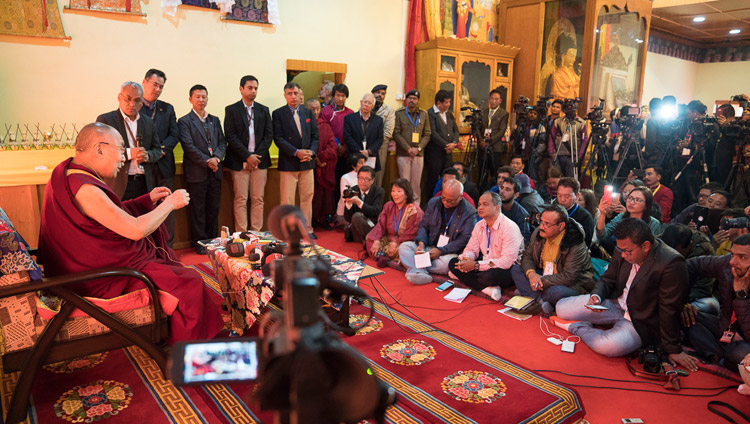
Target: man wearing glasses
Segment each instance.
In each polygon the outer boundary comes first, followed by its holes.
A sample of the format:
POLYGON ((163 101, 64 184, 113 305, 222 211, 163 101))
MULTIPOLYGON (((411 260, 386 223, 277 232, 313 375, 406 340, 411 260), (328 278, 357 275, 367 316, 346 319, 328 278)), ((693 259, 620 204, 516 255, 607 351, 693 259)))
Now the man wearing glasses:
POLYGON ((466 246, 471 236, 477 216, 476 210, 463 197, 463 184, 453 179, 446 181, 443 185, 441 196, 432 198, 427 205, 414 242, 404 242, 399 248, 399 255, 402 263, 407 269, 405 276, 413 284, 417 285, 426 284, 432 281, 430 273, 441 274, 447 274, 450 260, 456 257, 466 246), (430 261, 430 266, 426 268, 418 268, 415 263, 415 254, 429 253, 430 261))
POLYGON ((688 296, 688 269, 684 258, 653 235, 649 227, 642 219, 626 218, 614 230, 617 247, 608 269, 596 284, 592 294, 565 298, 559 301, 556 308, 558 315, 550 319, 555 325, 577 336, 595 352, 611 357, 617 357, 627 355, 641 348, 652 348, 663 353, 662 360, 677 363, 692 371, 697 371, 697 361, 682 350, 681 341, 681 313, 688 296), (595 328, 595 324, 613 325, 610 329, 595 328))
POLYGON ((552 313, 557 302, 562 298, 589 293, 594 287, 592 261, 585 243, 583 229, 576 221, 569 218, 565 209, 558 203, 544 209, 540 218, 540 226, 533 233, 529 244, 524 251, 521 264, 512 267, 511 272, 515 284, 521 295, 533 298, 540 304, 545 313, 552 313))
POLYGON ((363 243, 367 235, 375 225, 382 210, 384 202, 384 197, 385 193, 382 187, 374 185, 375 175, 375 170, 368 166, 362 166, 357 173, 357 190, 352 190, 350 198, 345 195, 344 205, 345 209, 344 216, 346 221, 350 223, 345 230, 345 240, 363 243))

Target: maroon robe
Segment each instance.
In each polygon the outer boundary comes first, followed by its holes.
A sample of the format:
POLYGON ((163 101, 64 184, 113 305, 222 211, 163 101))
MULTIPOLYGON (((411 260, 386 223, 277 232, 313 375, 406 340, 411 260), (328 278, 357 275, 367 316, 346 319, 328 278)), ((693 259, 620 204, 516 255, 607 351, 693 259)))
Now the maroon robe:
MULTIPOLYGON (((157 288, 173 295, 180 301, 170 320, 169 344, 182 340, 205 339, 214 337, 223 327, 220 308, 211 298, 212 294, 197 271, 185 267, 178 261, 175 252, 166 245, 167 232, 163 224, 148 237, 136 241, 128 239, 110 230, 82 213, 75 202, 75 195, 83 184, 91 184, 100 188, 114 204, 133 216, 140 216, 153 210, 154 206, 148 194, 124 202, 100 179, 84 167, 72 163, 72 159, 67 159, 55 168, 45 191, 42 213, 39 247, 39 256, 48 277, 104 267, 130 267, 142 272, 152 279, 157 288)), ((81 295, 107 299, 146 287, 141 281, 125 277, 114 277, 79 283, 74 290, 81 295)))
POLYGON ((320 162, 325 162, 327 166, 323 167, 316 165, 314 174, 313 220, 323 224, 327 215, 335 216, 337 187, 335 176, 336 165, 338 157, 337 152, 337 146, 332 129, 328 122, 318 117, 317 123, 319 132, 319 142, 317 156, 320 162))

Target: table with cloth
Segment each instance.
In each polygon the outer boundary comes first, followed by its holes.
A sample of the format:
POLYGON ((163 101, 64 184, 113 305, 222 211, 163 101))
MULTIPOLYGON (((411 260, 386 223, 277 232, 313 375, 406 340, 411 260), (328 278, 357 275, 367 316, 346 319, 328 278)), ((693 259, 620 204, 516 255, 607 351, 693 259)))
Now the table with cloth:
MULTIPOLYGON (((273 297, 276 290, 276 285, 272 278, 264 276, 261 271, 252 269, 252 262, 243 256, 237 257, 232 257, 228 255, 225 248, 217 237, 207 245, 208 256, 216 275, 221 291, 231 315, 231 329, 236 333, 241 335, 256 322, 273 297)), ((370 270, 363 275, 365 268, 370 268, 360 261, 352 259, 327 249, 318 246, 316 253, 320 255, 329 255, 332 267, 336 272, 335 278, 344 283, 356 286, 359 278, 369 278, 375 276, 370 270)), ((335 301, 325 298, 326 305, 337 311, 344 311, 348 316, 348 302, 335 301)), ((269 232, 250 232, 259 238, 259 244, 269 243, 275 239, 269 232)), ((303 256, 311 255, 312 247, 303 245, 303 256)))

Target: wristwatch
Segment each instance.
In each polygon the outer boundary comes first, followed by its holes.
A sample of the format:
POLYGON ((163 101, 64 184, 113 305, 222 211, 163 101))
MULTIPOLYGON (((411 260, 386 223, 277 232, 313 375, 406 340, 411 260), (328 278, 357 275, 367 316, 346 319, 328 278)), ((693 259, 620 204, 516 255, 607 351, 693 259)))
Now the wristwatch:
POLYGON ((746 299, 750 296, 749 295, 748 291, 744 289, 740 289, 735 292, 736 297, 740 299, 746 299))
POLYGON ((475 262, 474 270, 477 271, 479 271, 480 267, 480 266, 479 262, 475 262))

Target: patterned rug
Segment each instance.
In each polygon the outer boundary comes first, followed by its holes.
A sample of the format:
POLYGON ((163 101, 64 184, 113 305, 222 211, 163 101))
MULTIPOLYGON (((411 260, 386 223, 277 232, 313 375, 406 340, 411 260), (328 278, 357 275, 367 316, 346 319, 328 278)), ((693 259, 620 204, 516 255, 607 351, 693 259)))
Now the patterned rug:
MULTIPOLYGON (((575 391, 450 336, 434 331, 429 327, 376 303, 376 318, 357 335, 344 340, 367 357, 375 373, 399 392, 399 402, 387 411, 387 423, 431 423, 435 422, 468 423, 502 422, 507 423, 575 423, 582 420, 585 410, 575 391)), ((242 423, 273 422, 273 413, 253 410, 244 403, 255 389, 253 384, 218 384, 177 388, 162 378, 154 362, 138 348, 133 347, 48 366, 39 372, 33 392, 29 423, 81 422, 122 423, 242 423)), ((218 297, 218 286, 208 263, 195 266, 218 297)), ((362 305, 352 305, 351 322, 365 320, 367 311, 362 305)), ((3 383, 3 393, 12 388, 12 376, 3 383)))

